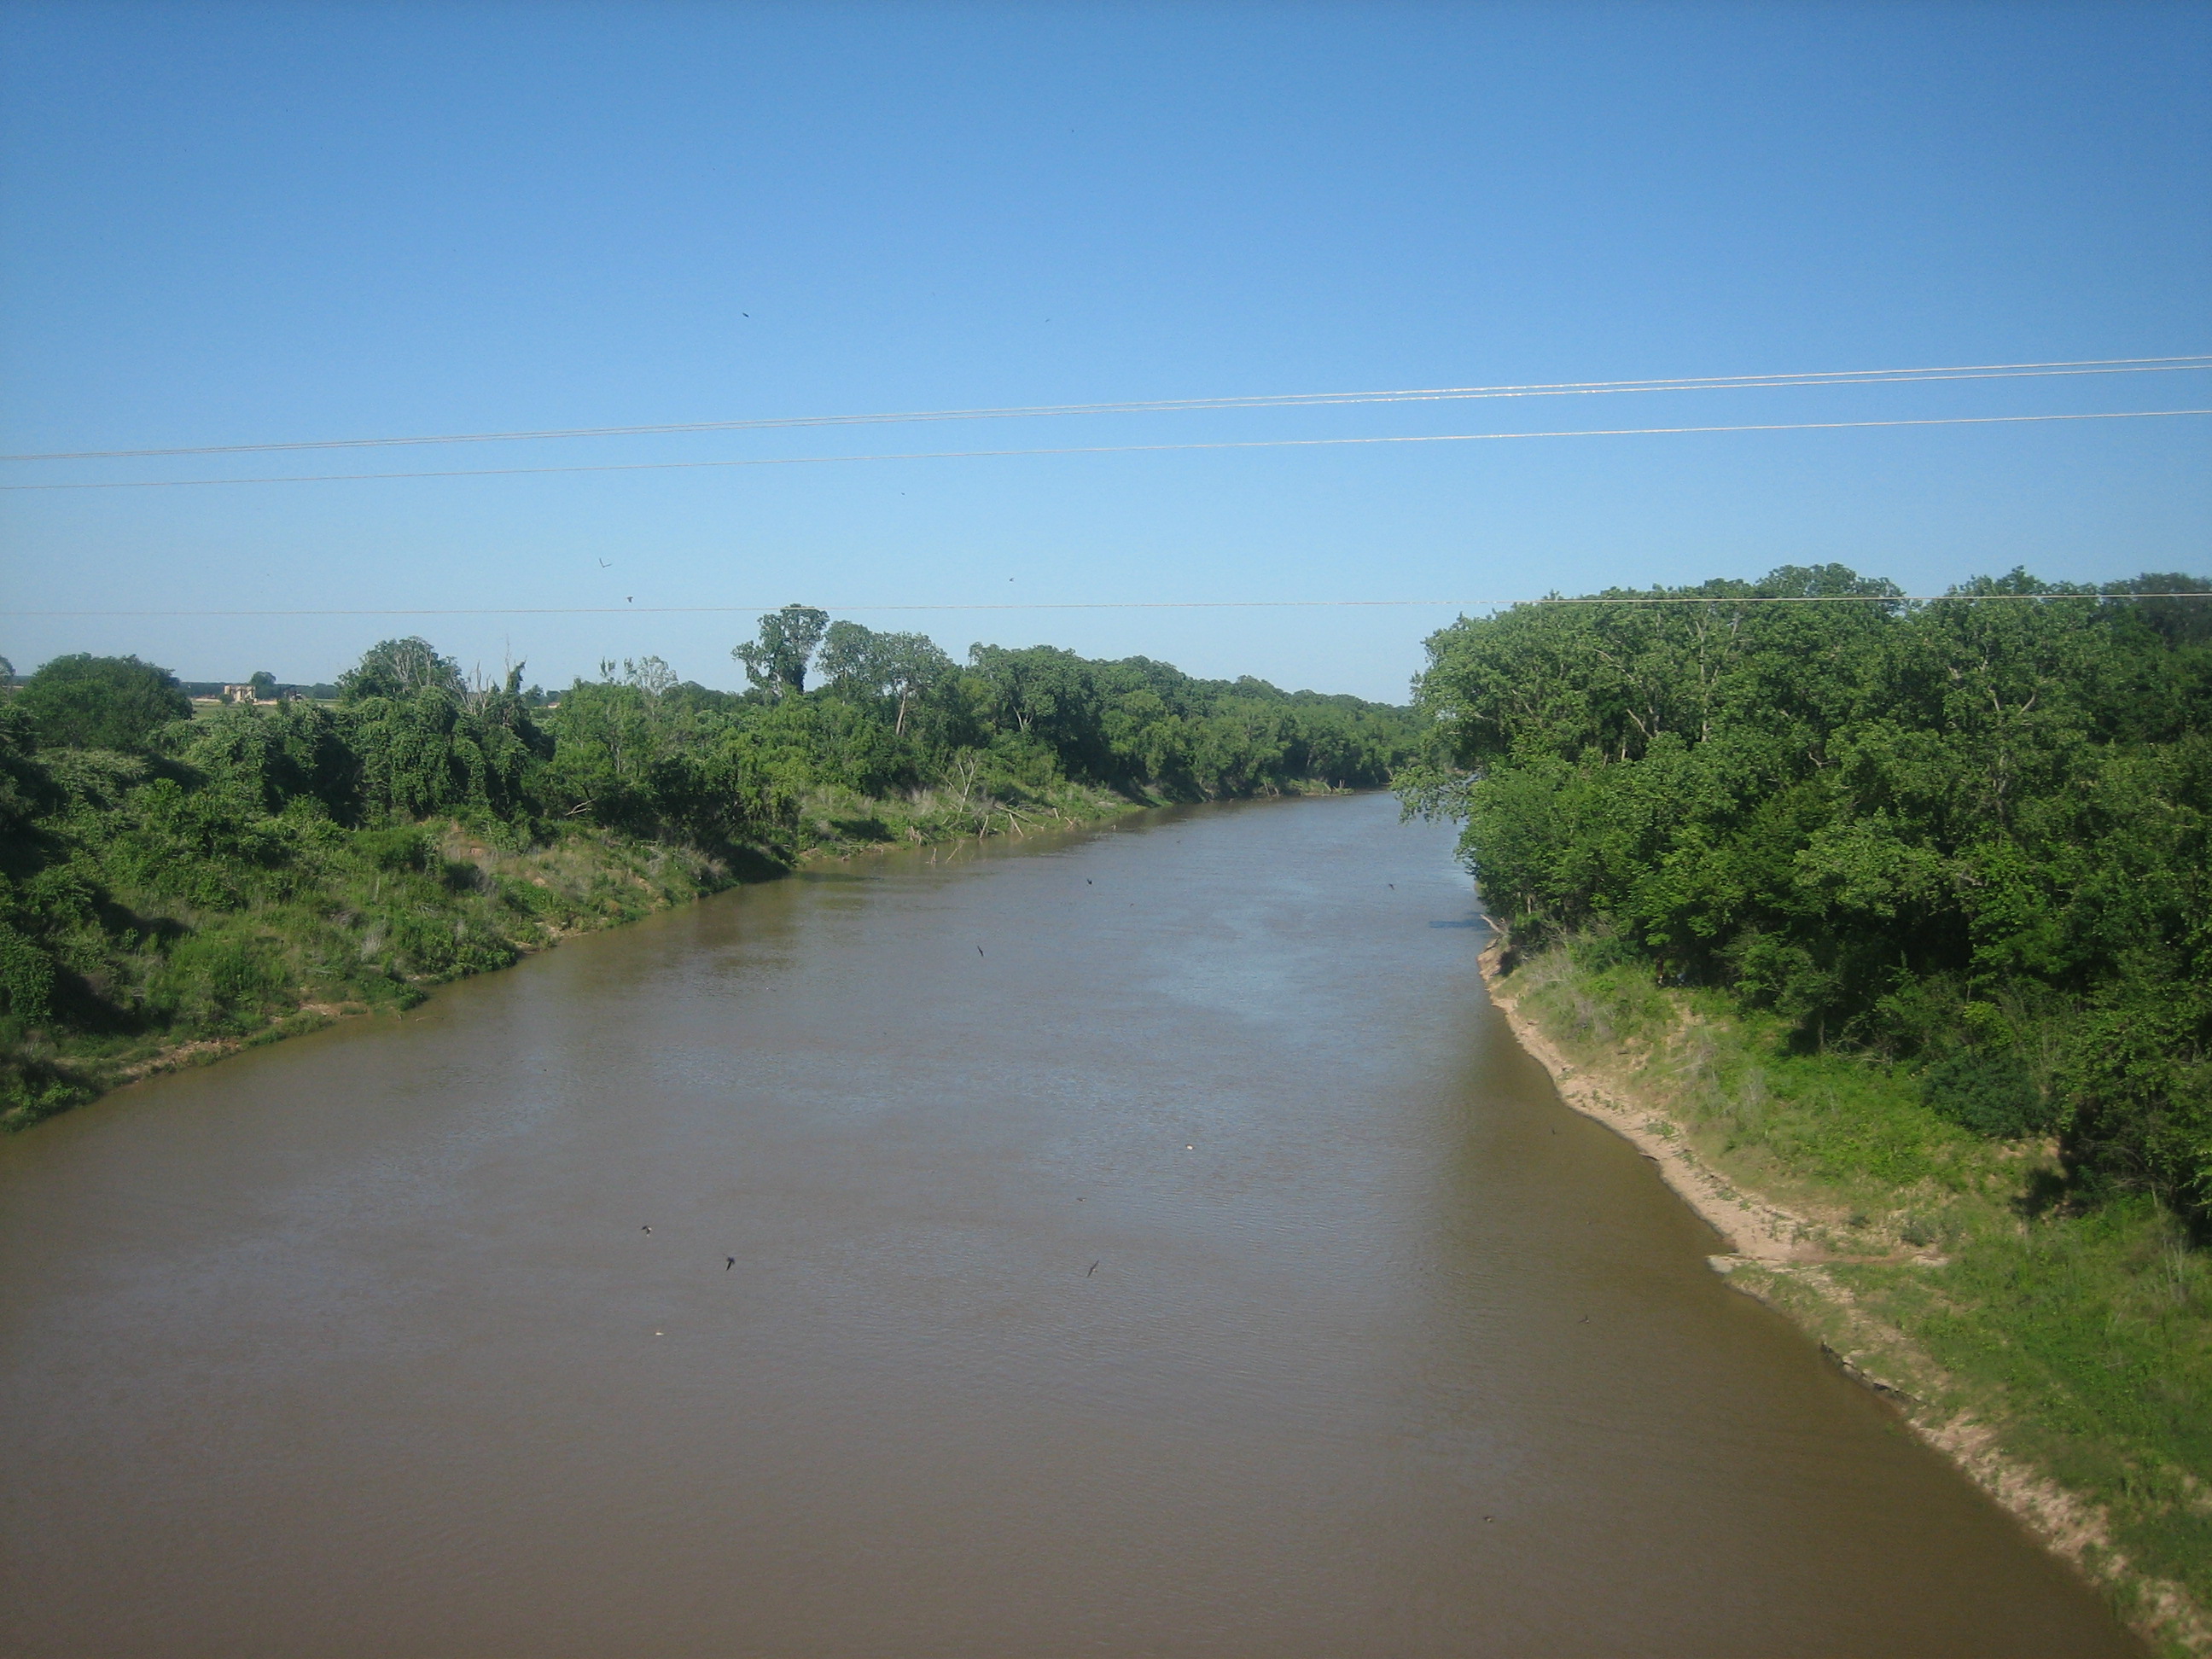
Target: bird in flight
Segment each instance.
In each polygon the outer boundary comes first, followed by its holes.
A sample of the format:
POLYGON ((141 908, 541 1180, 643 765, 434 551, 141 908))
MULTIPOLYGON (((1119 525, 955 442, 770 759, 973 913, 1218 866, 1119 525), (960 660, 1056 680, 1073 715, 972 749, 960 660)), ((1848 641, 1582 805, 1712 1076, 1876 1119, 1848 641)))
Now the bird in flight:
POLYGON ((647 1235, 650 1235, 653 1230, 649 1225, 646 1225, 641 1228, 641 1231, 647 1235))
POLYGON ((611 568, 610 562, 601 558, 599 562, 600 568, 611 568))
POLYGON ((726 1257, 726 1272, 734 1267, 734 1256, 726 1257))

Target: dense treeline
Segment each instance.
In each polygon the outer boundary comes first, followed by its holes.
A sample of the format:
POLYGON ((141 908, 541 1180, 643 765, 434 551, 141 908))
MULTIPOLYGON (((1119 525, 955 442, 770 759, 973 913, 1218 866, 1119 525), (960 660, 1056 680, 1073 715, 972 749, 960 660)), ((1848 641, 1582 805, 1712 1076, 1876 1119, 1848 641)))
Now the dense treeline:
POLYGON ((1790 1020, 1803 1045, 1888 1058, 1911 1069, 1927 1105, 1953 1121, 1995 1138, 2057 1134, 2081 1192, 2141 1188, 2202 1217, 2212 1201, 2212 600, 2124 599, 2124 594, 2212 591, 2198 579, 2156 574, 2101 591, 2045 585, 2018 571, 1926 605, 1902 602, 1894 586, 1833 566, 1778 570, 1762 581, 1597 596, 1631 603, 1523 607, 1439 631, 1417 691, 1441 750, 1400 781, 1416 807, 1465 813, 1463 851, 1490 908, 1527 945, 1571 933, 1648 963, 1664 982, 1719 987, 1790 1020), (1753 603, 1845 596, 1859 603, 1753 603))
POLYGON ((921 635, 880 633, 797 605, 763 619, 760 638, 736 649, 753 684, 741 695, 680 684, 659 659, 605 665, 603 680, 570 687, 552 719, 560 745, 539 784, 551 812, 588 812, 628 828, 683 824, 737 787, 756 802, 752 826, 795 825, 805 797, 826 790, 876 801, 951 795, 965 814, 1043 800, 1063 784, 1092 785, 1137 798, 1197 799, 1264 793, 1303 781, 1340 787, 1381 787, 1406 752, 1413 728, 1406 711, 1313 692, 1285 693, 1260 680, 1202 681, 1143 658, 1103 662, 1047 646, 1018 650, 977 644, 960 666, 921 635))
POLYGON ((253 1040, 340 1008, 416 1000, 422 984, 502 964, 557 933, 639 915, 818 846, 973 835, 1034 821, 1094 817, 1121 804, 1385 782, 1411 739, 1407 711, 1244 681, 1204 682, 1149 660, 1092 661, 1053 648, 975 647, 963 666, 920 635, 881 634, 795 605, 763 619, 758 637, 738 648, 750 688, 733 694, 679 681, 659 659, 623 662, 550 697, 510 672, 499 684, 476 684, 423 640, 385 641, 340 679, 334 700, 228 705, 198 716, 168 672, 130 658, 64 657, 43 665, 0 704, 0 1120, 20 1124, 82 1097, 179 1042, 253 1040))

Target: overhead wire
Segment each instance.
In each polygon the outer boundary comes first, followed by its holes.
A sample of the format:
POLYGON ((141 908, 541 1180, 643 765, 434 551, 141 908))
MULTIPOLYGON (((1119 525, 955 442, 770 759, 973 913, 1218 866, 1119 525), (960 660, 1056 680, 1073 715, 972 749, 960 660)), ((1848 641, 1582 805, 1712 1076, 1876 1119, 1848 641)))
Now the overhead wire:
MULTIPOLYGON (((2212 600, 2212 592, 1956 592, 1942 594, 1741 595, 1627 594, 1486 599, 1323 599, 923 603, 826 605, 817 608, 835 614, 875 613, 1328 608, 1453 608, 1463 611, 1507 610, 1519 607, 1822 605, 1923 605, 1960 603, 2131 602, 2154 599, 2212 600)), ((186 618, 659 615, 763 614, 781 607, 757 605, 490 607, 381 607, 264 609, 143 609, 0 610, 0 617, 34 618, 96 617, 186 618)))
POLYGON ((856 425, 1190 411, 1227 411, 1401 403, 1717 390, 1811 388, 1832 386, 1917 384, 1954 380, 2185 372, 2212 368, 2212 353, 2171 356, 1714 376, 1115 401, 432 434, 0 454, 0 461, 52 462, 712 433, 856 425))
POLYGON ((845 463, 1118 454, 1494 441, 1569 438, 1860 429, 2146 419, 2209 415, 2212 407, 2125 411, 1735 424, 1541 431, 1250 440, 731 459, 702 460, 582 464, 313 475, 268 475, 212 478, 157 479, 0 484, 0 492, 122 489, 599 473, 715 470, 845 463))

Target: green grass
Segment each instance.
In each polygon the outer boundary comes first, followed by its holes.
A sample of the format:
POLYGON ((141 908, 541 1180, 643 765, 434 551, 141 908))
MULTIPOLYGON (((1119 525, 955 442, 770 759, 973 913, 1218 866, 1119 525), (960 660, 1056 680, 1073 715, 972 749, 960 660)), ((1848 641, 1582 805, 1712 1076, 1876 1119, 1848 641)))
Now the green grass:
POLYGON ((2107 1510, 2116 1547, 2142 1570, 2185 1586, 2200 1605, 2212 1605, 2212 1271, 2178 1225, 2146 1198, 2114 1201, 2088 1212, 1975 1228, 1959 1242, 1948 1266, 1932 1273, 1879 1266, 1837 1271, 1958 1381, 1964 1395, 2003 1422, 2006 1445, 2107 1510))
MULTIPOLYGON (((2121 1195, 2092 1205, 2066 1187, 2054 1143, 1985 1140, 1937 1116, 1903 1068, 1863 1055, 1796 1052, 1782 1023, 1740 1008, 1722 994, 1661 988, 1648 969, 1606 960, 1602 947, 1561 946, 1519 964, 1510 980, 1524 1011, 1577 1063, 1613 1073, 1627 1092, 1680 1122, 1694 1152, 1728 1179, 1815 1220, 1837 1259, 1826 1270, 1865 1314, 1899 1332, 1943 1373, 1942 1410, 1970 1414, 1996 1429, 2001 1448, 2105 1510, 2114 1546, 2139 1573, 2184 1587, 2201 1607, 2212 1607, 2212 1261, 2178 1220, 2145 1196, 2121 1195)), ((2118 1609, 2174 1652, 2191 1650, 2172 1625, 2163 1631, 2124 1577, 2107 1586, 2118 1609)))

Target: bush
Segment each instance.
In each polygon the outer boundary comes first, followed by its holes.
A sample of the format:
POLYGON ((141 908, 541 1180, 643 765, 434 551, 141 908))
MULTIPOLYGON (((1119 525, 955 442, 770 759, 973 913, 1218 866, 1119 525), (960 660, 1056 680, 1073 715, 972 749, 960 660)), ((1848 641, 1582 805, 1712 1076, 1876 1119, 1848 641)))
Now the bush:
POLYGON ((2056 1112, 2037 1087, 2027 1065, 2012 1051, 1965 1050, 1955 1053, 1929 1066, 1922 1077, 1923 1099, 1930 1109, 1951 1122, 1991 1139, 2014 1139, 2046 1133, 2056 1127, 2056 1112))
POLYGON ((153 1001, 171 1010, 175 1024, 197 1036, 238 1036, 260 1024, 287 999, 288 980, 274 955, 261 941, 247 937, 210 933, 188 936, 173 945, 155 981, 153 1001))
POLYGON ((354 846, 374 867, 390 872, 421 872, 430 869, 434 850, 429 836, 420 829, 406 824, 358 832, 354 837, 354 846))
POLYGON ((0 921, 0 995, 5 998, 8 1016, 24 1027, 45 1019, 49 1012, 53 985, 53 964, 49 956, 33 941, 6 921, 0 921))

